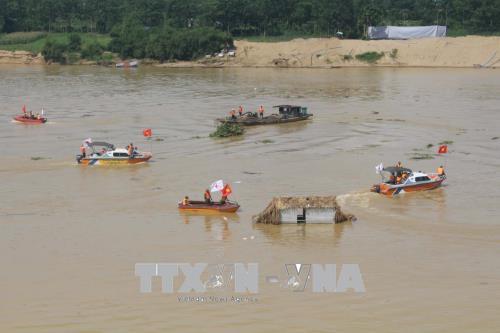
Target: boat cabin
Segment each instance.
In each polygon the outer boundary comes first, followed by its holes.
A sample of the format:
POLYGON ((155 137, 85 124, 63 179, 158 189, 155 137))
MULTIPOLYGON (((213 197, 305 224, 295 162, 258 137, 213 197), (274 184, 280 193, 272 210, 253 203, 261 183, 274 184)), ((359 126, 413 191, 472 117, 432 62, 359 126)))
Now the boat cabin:
POLYGON ((296 106, 290 105, 278 105, 273 107, 278 109, 280 115, 283 115, 289 117, 302 117, 307 115, 308 114, 307 107, 296 106))
POLYGON ((418 172, 417 172, 410 174, 410 175, 406 182, 407 184, 410 183, 415 183, 431 181, 431 178, 426 174, 418 172))

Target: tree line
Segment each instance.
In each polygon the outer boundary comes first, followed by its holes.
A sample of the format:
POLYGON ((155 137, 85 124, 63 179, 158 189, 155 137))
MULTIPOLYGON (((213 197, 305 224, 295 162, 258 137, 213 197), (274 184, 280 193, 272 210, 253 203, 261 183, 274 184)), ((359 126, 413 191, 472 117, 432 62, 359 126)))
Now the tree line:
POLYGON ((348 37, 357 38, 362 37, 367 25, 448 25, 451 29, 465 33, 492 33, 500 31, 500 0, 293 0, 105 0, 0 0, 0 32, 33 31, 62 32, 87 32, 110 33, 116 25, 123 24, 124 20, 134 17, 146 28, 168 27, 173 28, 198 28, 211 27, 238 37, 242 36, 295 34, 300 35, 331 35, 340 30, 348 37))

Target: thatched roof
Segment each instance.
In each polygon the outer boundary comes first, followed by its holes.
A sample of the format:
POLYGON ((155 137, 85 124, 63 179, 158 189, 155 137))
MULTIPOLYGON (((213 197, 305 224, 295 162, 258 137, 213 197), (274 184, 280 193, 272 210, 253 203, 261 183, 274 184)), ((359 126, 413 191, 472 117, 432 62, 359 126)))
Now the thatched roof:
POLYGON ((275 197, 261 213, 253 217, 253 221, 256 223, 275 224, 280 224, 280 211, 284 209, 297 208, 301 209, 304 208, 328 208, 335 209, 335 223, 340 223, 349 220, 353 220, 354 216, 350 214, 343 214, 340 207, 337 203, 335 196, 310 196, 308 197, 275 197))

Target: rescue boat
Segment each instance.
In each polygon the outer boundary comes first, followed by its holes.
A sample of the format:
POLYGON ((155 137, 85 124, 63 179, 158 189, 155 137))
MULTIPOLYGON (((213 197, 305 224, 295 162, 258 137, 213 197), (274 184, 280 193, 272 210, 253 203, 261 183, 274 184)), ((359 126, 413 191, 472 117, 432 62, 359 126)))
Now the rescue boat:
POLYGON ((446 174, 441 175, 434 173, 413 172, 411 169, 399 167, 388 167, 383 169, 381 173, 382 177, 382 182, 372 186, 371 191, 374 192, 390 196, 396 195, 401 193, 431 190, 435 189, 441 186, 446 179, 446 174), (399 178, 402 180, 398 183, 395 180, 399 178))
POLYGON ((37 118, 31 118, 27 116, 23 115, 18 115, 13 118, 14 121, 26 124, 42 124, 47 122, 47 118, 43 117, 37 118))
POLYGON ((258 113, 247 112, 237 117, 236 115, 223 118, 218 118, 217 121, 221 123, 226 123, 237 124, 245 126, 250 126, 274 124, 280 124, 301 121, 307 120, 314 115, 309 113, 307 107, 288 105, 277 105, 272 108, 278 109, 278 113, 274 113, 268 116, 263 117, 259 117, 258 113))
POLYGON ((232 202, 228 200, 224 203, 215 202, 209 203, 204 202, 206 201, 195 201, 189 200, 187 204, 183 204, 181 201, 178 205, 179 210, 186 211, 210 212, 231 213, 235 213, 241 206, 236 202, 232 202))
POLYGON ((151 159, 152 154, 148 152, 142 152, 134 151, 131 156, 125 148, 115 148, 114 145, 104 142, 94 142, 87 145, 93 151, 88 155, 84 156, 80 155, 75 156, 78 164, 91 166, 96 165, 123 165, 144 163, 151 159))

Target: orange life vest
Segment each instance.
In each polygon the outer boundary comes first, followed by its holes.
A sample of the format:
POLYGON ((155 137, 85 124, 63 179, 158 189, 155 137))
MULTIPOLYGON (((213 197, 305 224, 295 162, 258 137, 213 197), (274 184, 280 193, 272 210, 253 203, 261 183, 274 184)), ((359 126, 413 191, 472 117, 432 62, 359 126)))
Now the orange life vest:
POLYGON ((82 154, 85 153, 85 148, 86 147, 82 146, 80 147, 80 151, 82 154))

